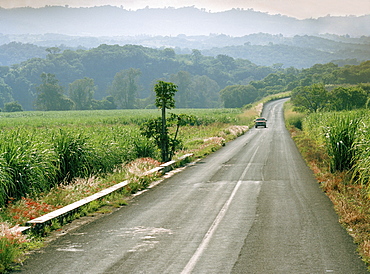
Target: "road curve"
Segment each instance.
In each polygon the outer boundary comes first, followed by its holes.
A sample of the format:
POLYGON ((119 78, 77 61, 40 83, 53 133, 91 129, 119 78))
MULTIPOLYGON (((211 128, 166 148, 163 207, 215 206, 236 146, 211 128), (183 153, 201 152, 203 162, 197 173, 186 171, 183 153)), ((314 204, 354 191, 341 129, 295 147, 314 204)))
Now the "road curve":
POLYGON ((81 227, 57 239, 38 252, 31 255, 18 272, 25 273, 121 273, 346 273, 367 273, 366 266, 359 258, 351 238, 340 225, 331 203, 320 189, 311 172, 306 166, 284 126, 282 107, 284 99, 266 104, 263 114, 267 119, 267 128, 253 128, 244 135, 229 143, 225 147, 133 199, 129 205, 113 213, 81 227))

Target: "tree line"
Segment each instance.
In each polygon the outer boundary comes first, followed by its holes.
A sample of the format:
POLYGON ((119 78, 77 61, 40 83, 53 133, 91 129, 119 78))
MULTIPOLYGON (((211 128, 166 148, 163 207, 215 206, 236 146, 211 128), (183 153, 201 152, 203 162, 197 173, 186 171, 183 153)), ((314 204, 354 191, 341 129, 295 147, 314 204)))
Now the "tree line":
POLYGON ((105 107, 112 106, 111 99, 115 100, 116 107, 123 108, 137 108, 154 107, 154 97, 152 93, 154 85, 157 80, 164 80, 174 82, 179 86, 177 97, 178 107, 195 107, 210 108, 223 106, 219 96, 219 90, 231 84, 244 84, 251 80, 259 80, 276 70, 271 67, 258 66, 247 60, 233 58, 226 56, 209 57, 205 56, 198 50, 193 50, 191 54, 177 55, 174 50, 169 48, 163 49, 153 49, 140 46, 128 45, 124 46, 114 45, 101 45, 96 48, 88 50, 70 50, 58 51, 58 48, 48 48, 48 54, 46 58, 33 58, 16 65, 0 67, 0 106, 12 101, 17 101, 26 110, 33 110, 38 108, 36 105, 37 89, 43 82, 42 74, 53 74, 63 88, 64 96, 70 98, 69 93, 70 85, 76 81, 87 78, 94 80, 93 98, 105 107), (122 89, 121 83, 134 92, 135 102, 128 97, 124 103, 124 98, 119 96, 118 85, 122 89))
POLYGON ((291 100, 297 111, 312 113, 323 111, 348 111, 357 109, 368 108, 370 101, 370 84, 362 84, 351 86, 341 86, 333 88, 328 88, 323 85, 325 84, 314 84, 310 86, 298 87, 293 90, 291 96, 291 100))
POLYGON ((174 83, 179 87, 175 99, 178 108, 193 108, 242 107, 268 95, 320 83, 328 85, 367 83, 370 78, 370 60, 357 65, 347 65, 342 67, 334 63, 318 64, 307 69, 283 68, 283 64, 275 64, 271 67, 257 66, 248 60, 236 59, 226 55, 219 55, 215 57, 204 56, 199 50, 193 50, 191 54, 177 54, 170 48, 160 50, 131 45, 121 46, 102 45, 90 50, 61 50, 57 47, 49 48, 47 58, 35 58, 10 67, 4 66, 0 67, 0 105, 4 106, 3 110, 35 110, 67 110, 131 108, 155 108, 155 101, 153 90, 156 81, 162 80, 174 83))
MULTIPOLYGON (((328 90, 324 87, 329 87, 329 90, 336 90, 331 92, 331 110, 335 109, 339 110, 341 107, 333 103, 335 96, 344 96, 344 93, 354 93, 359 89, 368 90, 366 83, 369 83, 370 75, 370 61, 366 61, 358 65, 348 65, 341 67, 335 63, 317 64, 307 69, 300 70, 292 67, 285 69, 279 68, 279 64, 274 65, 277 71, 268 75, 260 81, 250 81, 248 85, 240 85, 228 86, 219 92, 225 107, 242 107, 252 101, 259 100, 265 96, 287 91, 293 91, 292 97, 305 91, 312 89, 317 90, 317 88, 328 90), (361 85, 357 88, 351 87, 343 87, 339 90, 334 88, 345 85, 361 85)), ((357 95, 361 97, 360 93, 357 95)))

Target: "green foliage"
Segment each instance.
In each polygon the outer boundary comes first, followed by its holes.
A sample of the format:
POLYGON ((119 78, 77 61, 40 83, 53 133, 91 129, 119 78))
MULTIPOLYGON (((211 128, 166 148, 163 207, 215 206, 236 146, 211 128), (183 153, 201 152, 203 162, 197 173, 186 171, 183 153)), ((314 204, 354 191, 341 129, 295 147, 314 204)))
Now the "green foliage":
POLYGON ((4 106, 8 103, 14 101, 13 97, 12 96, 12 88, 4 82, 4 79, 0 77, 0 104, 3 104, 4 106))
POLYGON ((176 105, 179 108, 205 108, 220 107, 219 96, 220 86, 216 81, 205 75, 200 76, 198 75, 192 75, 186 71, 181 71, 176 74, 169 75, 170 81, 176 84, 178 90, 175 95, 176 105))
POLYGON ((22 127, 22 130, 10 128, 3 131, 0 137, 7 141, 0 142, 0 204, 4 205, 10 197, 17 199, 28 194, 33 194, 46 191, 57 184, 63 182, 72 182, 77 177, 87 177, 91 175, 102 174, 113 171, 118 165, 135 159, 139 157, 158 157, 157 150, 153 143, 142 136, 137 128, 125 127, 119 124, 111 127, 98 123, 99 127, 92 127, 92 123, 85 125, 80 122, 78 129, 71 125, 67 126, 60 124, 60 128, 39 128, 35 131, 29 127, 22 127))
POLYGON ((36 103, 36 108, 39 110, 49 111, 52 110, 70 110, 73 106, 73 102, 67 98, 63 95, 64 91, 63 87, 59 85, 57 80, 54 74, 46 73, 41 74, 42 83, 37 89, 38 93, 36 103))
POLYGON ((245 105, 255 102, 259 95, 258 91, 257 90, 254 86, 250 85, 232 85, 234 86, 229 86, 219 92, 222 100, 224 103, 224 107, 229 108, 235 108, 242 107, 245 105))
POLYGON ((325 88, 323 84, 315 84, 309 87, 303 86, 305 87, 298 87, 293 90, 291 96, 291 100, 294 106, 299 110, 310 112, 317 112, 323 110, 327 107, 329 99, 329 95, 325 88))
POLYGON ((75 134, 61 130, 56 134, 52 138, 53 148, 57 158, 56 167, 58 171, 57 177, 57 181, 60 182, 65 181, 70 183, 74 178, 79 177, 83 178, 89 176, 92 172, 91 161, 90 157, 92 157, 92 150, 87 142, 87 138, 83 137, 81 133, 75 134))
POLYGON ((346 66, 338 70, 336 74, 337 79, 342 83, 354 84, 365 83, 369 82, 370 74, 370 61, 366 61, 357 66, 346 66))
MULTIPOLYGON (((104 44, 89 50, 66 50, 49 54, 47 58, 34 58, 4 70, 3 74, 0 74, 0 79, 4 79, 5 92, 14 98, 4 97, 5 102, 17 100, 27 110, 33 110, 33 103, 37 98, 34 94, 34 87, 44 83, 40 79, 40 75, 45 72, 55 75, 60 81, 59 85, 65 87, 77 80, 88 78, 93 79, 96 86, 94 100, 101 100, 113 89, 106 89, 113 84, 116 73, 126 71, 124 82, 129 83, 126 87, 132 91, 128 93, 132 95, 136 92, 134 99, 143 99, 151 96, 153 82, 166 76, 170 81, 179 85, 179 91, 184 92, 177 97, 178 107, 188 107, 207 108, 219 106, 219 90, 231 84, 247 83, 250 79, 259 80, 275 70, 271 68, 261 68, 247 60, 234 60, 230 57, 225 56, 217 58, 197 54, 173 55, 173 51, 154 49, 131 45, 121 46, 104 44), (176 75, 181 72, 189 73, 190 82, 180 78, 185 75, 176 75), (135 72, 132 78, 136 81, 130 83, 127 72, 131 71, 135 72), (142 72, 138 78, 137 71, 142 72), (224 67, 230 66, 230 70, 224 67)), ((43 102, 46 98, 40 98, 36 109, 47 109, 43 102)), ((115 105, 126 107, 123 101, 117 101, 115 105)), ((129 106, 132 109, 132 99, 129 106)), ((116 86, 123 90, 123 86, 116 86)))
POLYGON ((18 64, 26 60, 33 58, 45 58, 47 53, 45 52, 45 48, 30 43, 26 43, 14 42, 16 40, 12 40, 14 41, 9 43, 0 45, 1 59, 0 63, 5 66, 10 66, 14 64, 18 64))
POLYGON ((193 95, 192 90, 192 85, 193 81, 192 77, 190 73, 186 71, 179 71, 179 72, 170 76, 170 81, 176 84, 178 90, 175 95, 175 99, 177 103, 177 107, 180 108, 186 108, 190 106, 192 101, 192 96, 190 95, 193 95))
POLYGON ((312 139, 316 140, 325 145, 327 152, 331 159, 330 165, 330 169, 332 172, 350 170, 353 166, 355 162, 355 155, 357 155, 357 147, 356 145, 361 135, 363 126, 362 122, 363 116, 363 111, 358 111, 354 112, 331 112, 311 114, 304 119, 303 126, 304 129, 312 139))
MULTIPOLYGON (((67 181, 75 182, 73 176, 85 176, 110 173, 118 166, 140 157, 148 157, 159 159, 160 155, 158 148, 154 140, 150 140, 141 134, 140 125, 158 116, 158 110, 112 110, 108 111, 31 112, 11 113, 0 112, 0 125, 2 129, 0 136, 0 169, 0 208, 4 205, 9 198, 18 198, 47 191, 58 184, 67 181)), ((213 123, 239 123, 237 116, 242 112, 238 109, 200 109, 178 110, 174 109, 167 120, 170 135, 174 138, 179 126, 183 127, 180 144, 178 135, 175 140, 170 142, 171 153, 197 136, 205 138, 204 128, 213 123), (189 129, 186 125, 200 126, 196 133, 187 134, 189 129), (187 113, 181 115, 180 111, 187 113)), ((216 131, 209 134, 217 134, 216 131)))
POLYGON ((4 111, 7 112, 19 112, 23 111, 23 109, 21 105, 17 102, 13 101, 14 102, 5 103, 4 106, 4 111))
POLYGON ((278 91, 289 91, 298 87, 301 89, 312 86, 316 84, 332 85, 355 84, 369 83, 369 60, 358 65, 348 65, 340 68, 338 65, 333 63, 321 64, 316 64, 310 68, 299 70, 293 68, 289 68, 282 70, 277 73, 272 73, 263 79, 258 81, 253 81, 249 83, 256 87, 262 94, 267 95, 280 92, 278 91))
POLYGON ((85 110, 92 109, 92 101, 94 93, 95 93, 96 87, 94 84, 94 80, 90 78, 85 77, 84 79, 80 79, 76 80, 72 83, 69 86, 69 95, 70 99, 74 102, 74 109, 79 110, 85 110))
POLYGON ((369 97, 369 93, 362 89, 360 85, 355 87, 347 87, 349 88, 341 87, 336 88, 330 93, 331 103, 330 109, 335 111, 350 110, 356 109, 365 108, 369 97))
MULTIPOLYGON (((284 68, 278 64, 271 67, 257 66, 248 60, 236 59, 226 52, 217 54, 213 57, 202 55, 199 50, 195 50, 190 54, 174 54, 173 50, 167 49, 158 50, 139 46, 128 45, 124 46, 102 44, 98 47, 88 50, 69 50, 59 51, 51 50, 47 58, 34 58, 9 68, 4 66, 0 71, 0 104, 18 100, 25 110, 31 110, 36 100, 36 109, 45 110, 55 109, 64 110, 74 107, 78 109, 90 108, 90 104, 78 106, 79 99, 72 96, 68 100, 57 86, 66 87, 77 80, 82 80, 86 77, 93 79, 96 89, 91 103, 93 109, 112 109, 116 107, 122 108, 151 107, 155 99, 151 94, 153 82, 164 77, 177 85, 179 91, 176 95, 177 107, 209 108, 221 106, 219 91, 228 86, 240 85, 244 86, 249 84, 258 90, 258 98, 303 86, 310 86, 321 83, 325 85, 354 84, 367 83, 369 78, 369 62, 364 62, 359 65, 349 65, 341 67, 333 63, 317 64, 309 68, 300 70, 292 67, 284 68), (59 78, 61 82, 45 85, 43 81, 39 76, 45 72, 59 78), (114 101, 104 97, 112 90, 106 87, 113 87, 120 94, 127 91, 131 97, 114 95, 114 101), (126 71, 122 84, 114 85, 115 74, 126 71), (57 96, 58 104, 53 103, 47 104, 49 92, 57 96), (134 72, 141 71, 140 80, 136 72, 129 77, 129 71, 134 72), (37 93, 34 92, 34 86, 38 87, 37 93)), ((307 37, 293 38, 302 44, 307 37)), ((279 45, 272 45, 267 48, 284 49, 279 45)), ((274 37, 265 39, 282 39, 274 37)))
POLYGON ((161 109, 162 115, 160 122, 154 121, 146 126, 147 130, 143 130, 147 137, 154 137, 156 141, 159 140, 160 144, 159 148, 160 148, 162 155, 162 161, 165 162, 171 159, 172 154, 170 151, 171 147, 176 147, 176 137, 172 139, 169 136, 168 131, 168 127, 166 123, 166 109, 171 109, 175 107, 175 101, 174 96, 177 91, 177 86, 171 82, 158 81, 154 88, 156 95, 155 105, 161 109), (158 134, 158 130, 160 130, 160 134, 158 134))
POLYGON ((3 205, 10 197, 19 198, 27 194, 40 192, 48 190, 52 186, 56 170, 52 163, 54 158, 51 150, 45 144, 35 142, 36 138, 36 131, 27 131, 14 130, 10 131, 2 132, 1 139, 6 141, 0 143, 0 169, 1 185, 0 204, 3 205))
POLYGON ((353 180, 358 183, 362 185, 367 191, 369 199, 370 197, 370 148, 369 150, 370 144, 370 134, 369 130, 370 124, 370 118, 369 111, 364 111, 366 112, 361 112, 357 115, 361 115, 362 119, 362 124, 358 131, 358 138, 354 148, 355 150, 355 158, 353 172, 353 180))
POLYGON ((155 119, 151 119, 141 125, 141 128, 140 128, 143 135, 148 138, 153 138, 158 148, 161 148, 161 144, 162 126, 162 119, 159 117, 155 119))
POLYGON ((370 198, 370 154, 369 150, 370 144, 370 138, 368 129, 370 125, 369 114, 369 110, 359 110, 355 111, 331 112, 311 114, 304 119, 303 124, 304 131, 309 135, 311 139, 316 140, 325 147, 330 157, 330 168, 331 172, 340 171, 344 171, 352 173, 352 182, 355 184, 360 184, 370 198))
POLYGON ((289 99, 284 105, 284 118, 286 126, 289 130, 290 130, 292 126, 302 131, 303 128, 302 127, 303 118, 305 117, 305 114, 296 112, 297 111, 293 111, 293 107, 291 102, 289 99))
POLYGON ((51 55, 54 55, 60 52, 61 50, 60 48, 56 47, 52 47, 44 49, 51 55))
POLYGON ((115 76, 111 87, 110 88, 110 93, 113 97, 115 102, 119 108, 126 109, 132 109, 136 107, 136 100, 139 87, 138 86, 138 78, 141 74, 140 69, 135 69, 132 68, 118 72, 117 72, 115 76))
POLYGON ((174 96, 177 91, 177 85, 174 84, 169 82, 159 81, 158 81, 154 88, 154 90, 156 94, 156 98, 155 103, 156 107, 163 109, 171 109, 175 107, 175 100, 174 96))
MULTIPOLYGON (((28 110, 33 94, 24 94, 30 92, 32 85, 36 85, 40 81, 34 76, 48 70, 47 67, 54 67, 54 72, 62 81, 62 85, 66 86, 85 75, 91 79, 97 84, 96 97, 101 99, 106 92, 104 88, 114 81, 114 75, 121 71, 139 70, 144 72, 140 84, 145 88, 140 97, 149 97, 148 90, 153 80, 160 77, 164 74, 170 75, 170 80, 180 84, 178 99, 178 107, 211 107, 218 106, 218 96, 215 90, 234 84, 247 83, 252 80, 252 85, 259 90, 260 95, 272 94, 300 85, 310 85, 317 82, 332 83, 335 77, 326 75, 339 68, 330 66, 316 66, 311 69, 302 71, 298 76, 298 71, 291 68, 284 70, 280 67, 270 68, 259 68, 246 60, 236 60, 224 54, 218 55, 217 58, 208 57, 198 54, 196 60, 191 56, 178 56, 168 58, 167 53, 137 46, 124 46, 126 47, 101 45, 100 47, 86 51, 75 51, 67 50, 62 53, 55 52, 47 59, 36 59, 30 60, 8 72, 4 83, 14 92, 13 97, 20 102, 28 110), (193 81, 190 85, 185 78, 174 81, 171 77, 182 71, 188 72, 193 81), (101 68, 99 73, 93 69, 97 67, 101 68), (165 59, 158 60, 163 56, 167 56, 165 59), (265 76, 269 76, 261 81, 255 81, 260 80, 265 76)), ((125 90, 131 90, 136 85, 127 84, 125 90)), ((116 103, 121 108, 122 103, 116 95, 116 103)), ((96 108, 106 108, 108 107, 95 104, 96 108)), ((117 85, 121 90, 126 85, 117 85)), ((132 108, 132 99, 128 107, 132 108)), ((130 82, 126 76, 125 82, 130 82)), ((127 93, 133 95, 136 91, 127 93)), ((140 95, 135 95, 134 101, 140 95)), ((74 102, 79 100, 71 98, 74 102)), ((45 109, 39 105, 39 109, 45 109)))
POLYGON ((360 109, 366 107, 369 99, 369 93, 363 89, 361 85, 350 87, 337 87, 330 91, 322 84, 315 84, 311 86, 302 86, 294 89, 291 94, 291 100, 296 110, 311 113, 322 111, 338 111, 360 109))
POLYGON ((343 116, 333 116, 330 122, 326 128, 325 127, 326 142, 329 156, 331 157, 331 164, 330 168, 332 172, 339 171, 350 170, 353 166, 355 154, 354 146, 357 139, 357 134, 361 121, 361 117, 354 117, 351 115, 343 116))
POLYGON ((170 155, 173 155, 173 150, 177 149, 178 142, 175 138, 175 137, 170 136, 168 131, 168 127, 166 126, 164 134, 165 134, 165 137, 163 137, 162 123, 162 118, 158 117, 159 118, 149 120, 143 124, 141 126, 141 131, 143 135, 144 136, 150 140, 152 139, 155 143, 158 148, 159 150, 160 148, 162 155, 162 159, 164 163, 167 160, 163 160, 163 157, 168 160, 170 157, 170 155), (165 151, 163 151, 163 142, 165 142, 165 151), (164 156, 164 152, 165 153, 167 154, 164 156))
POLYGON ((91 100, 92 108, 92 109, 97 110, 105 110, 116 109, 117 107, 117 105, 115 104, 113 96, 107 96, 107 97, 101 100, 97 100, 93 99, 91 100))

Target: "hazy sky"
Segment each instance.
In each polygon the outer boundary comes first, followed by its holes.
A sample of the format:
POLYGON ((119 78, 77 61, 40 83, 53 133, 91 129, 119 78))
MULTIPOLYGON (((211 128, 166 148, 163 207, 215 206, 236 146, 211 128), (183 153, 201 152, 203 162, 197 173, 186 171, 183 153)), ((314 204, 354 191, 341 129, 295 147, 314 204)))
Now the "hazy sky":
POLYGON ((42 7, 46 5, 56 5, 63 6, 68 5, 71 7, 85 7, 105 5, 122 6, 126 9, 130 9, 134 10, 147 7, 154 8, 174 7, 177 8, 187 6, 194 6, 198 8, 204 8, 208 11, 215 12, 237 8, 243 8, 245 9, 252 8, 257 11, 267 12, 271 14, 279 13, 285 15, 292 16, 300 19, 313 17, 314 18, 325 16, 329 14, 333 16, 340 15, 359 15, 370 14, 370 0, 0 0, 0 7, 7 8, 31 6, 29 7, 42 7))

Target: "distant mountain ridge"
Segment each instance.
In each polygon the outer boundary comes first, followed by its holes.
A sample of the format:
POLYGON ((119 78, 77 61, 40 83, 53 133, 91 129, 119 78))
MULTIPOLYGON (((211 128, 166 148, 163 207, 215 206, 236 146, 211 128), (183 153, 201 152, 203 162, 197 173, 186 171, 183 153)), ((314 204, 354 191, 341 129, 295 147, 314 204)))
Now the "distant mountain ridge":
POLYGON ((330 34, 318 36, 298 35, 291 37, 286 37, 282 35, 274 35, 263 33, 259 33, 238 37, 224 35, 192 36, 181 35, 175 36, 150 36, 142 35, 138 36, 94 37, 69 36, 57 34, 17 35, 0 35, 0 66, 10 66, 35 57, 45 58, 48 53, 47 48, 57 46, 60 52, 67 50, 91 49, 103 44, 110 45, 139 45, 147 47, 160 49, 171 48, 178 54, 191 54, 193 49, 199 50, 203 55, 216 57, 221 54, 237 59, 247 59, 258 65, 271 66, 275 64, 281 64, 285 67, 308 68, 318 63, 322 64, 332 62, 342 66, 348 64, 354 65, 370 59, 370 36, 355 38, 330 34))
POLYGON ((213 13, 193 7, 154 9, 149 8, 132 11, 117 7, 109 6, 104 6, 88 8, 74 8, 58 6, 47 6, 43 8, 22 8, 6 9, 0 8, 0 33, 5 35, 10 34, 40 34, 53 33, 80 36, 126 36, 143 34, 148 35, 177 35, 181 34, 194 35, 224 34, 234 36, 242 36, 257 33, 281 34, 285 36, 304 35, 318 35, 327 33, 339 35, 348 35, 357 37, 370 35, 370 15, 338 17, 329 16, 312 19, 299 20, 291 17, 280 15, 273 15, 252 10, 234 9, 228 11, 213 13))

